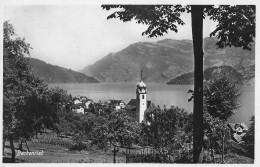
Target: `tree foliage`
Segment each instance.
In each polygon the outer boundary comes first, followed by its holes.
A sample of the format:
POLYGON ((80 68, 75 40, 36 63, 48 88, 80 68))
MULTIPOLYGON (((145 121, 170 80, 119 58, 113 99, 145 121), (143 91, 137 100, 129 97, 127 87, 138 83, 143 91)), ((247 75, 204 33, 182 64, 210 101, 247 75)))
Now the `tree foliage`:
POLYGON ((151 111, 145 113, 145 117, 147 122, 142 124, 141 139, 142 137, 142 144, 146 146, 151 146, 160 152, 165 151, 172 156, 177 150, 184 149, 185 145, 192 142, 192 114, 188 114, 185 110, 177 107, 173 107, 169 109, 162 110, 158 108, 151 111))
POLYGON ((94 143, 102 143, 102 146, 106 146, 109 141, 113 146, 118 146, 119 143, 124 146, 129 146, 134 143, 135 143, 137 138, 138 138, 140 132, 140 128, 138 122, 137 122, 125 112, 123 111, 113 111, 107 118, 105 117, 100 117, 101 121, 99 125, 96 125, 93 131, 93 137, 94 143))
POLYGON ((218 23, 215 30, 209 35, 212 36, 216 36, 219 40, 216 44, 221 48, 228 46, 231 47, 231 46, 240 47, 247 50, 251 50, 252 44, 254 42, 255 34, 255 14, 256 10, 255 5, 221 5, 218 7, 214 7, 212 6, 208 8, 206 8, 206 15, 210 17, 211 20, 215 21, 219 22, 218 23))
MULTIPOLYGON (((204 14, 203 15, 204 19, 207 16, 212 20, 218 23, 215 30, 209 34, 210 36, 214 36, 218 38, 217 45, 221 48, 228 46, 242 47, 244 49, 250 50, 254 41, 255 35, 255 14, 256 10, 254 5, 221 5, 217 6, 211 5, 202 5, 204 14)), ((181 13, 185 12, 190 13, 191 11, 191 6, 189 5, 184 6, 180 5, 101 5, 104 10, 119 9, 108 16, 107 19, 117 18, 125 22, 133 20, 136 20, 136 23, 141 24, 139 23, 148 25, 148 28, 141 35, 148 35, 148 37, 156 37, 161 36, 171 30, 178 33, 177 25, 184 25, 185 23, 181 18, 181 13)))
POLYGON ((142 33, 142 35, 148 35, 148 37, 156 37, 161 36, 165 33, 167 33, 169 29, 170 30, 177 32, 178 31, 177 26, 178 25, 184 25, 184 23, 180 16, 183 11, 184 13, 186 9, 180 5, 102 5, 102 8, 108 10, 115 8, 118 8, 119 10, 113 13, 107 17, 107 19, 118 18, 124 22, 130 21, 132 20, 136 20, 136 23, 140 24, 140 23, 148 25, 148 26, 147 30, 142 33))
POLYGON ((244 146, 247 151, 248 155, 253 158, 256 156, 254 156, 255 152, 255 118, 256 117, 252 116, 250 121, 251 121, 250 127, 248 131, 245 136, 242 137, 244 138, 242 138, 244 142, 243 146, 244 146))
POLYGON ((234 114, 236 109, 237 109, 241 106, 240 101, 240 99, 241 93, 239 84, 235 81, 231 80, 226 76, 225 75, 221 77, 212 79, 207 82, 209 83, 204 83, 204 111, 206 111, 212 116, 215 118, 219 118, 220 120, 224 120, 226 121, 234 114))
POLYGON ((4 97, 3 95, 4 117, 4 129, 8 131, 8 132, 12 132, 21 124, 17 118, 19 111, 22 111, 26 105, 28 99, 24 98, 30 96, 34 89, 37 85, 37 81, 33 77, 28 64, 28 59, 23 56, 29 54, 29 48, 30 48, 29 44, 25 43, 25 40, 18 37, 15 38, 14 30, 12 25, 5 21, 4 26, 4 38, 3 71, 3 91, 4 97))
POLYGON ((213 162, 215 161, 214 154, 214 150, 221 150, 222 156, 222 160, 224 163, 225 143, 225 139, 230 139, 229 133, 229 129, 227 125, 229 119, 241 105, 240 104, 240 97, 241 93, 240 91, 240 87, 237 82, 230 79, 224 75, 220 77, 210 80, 204 84, 204 112, 203 116, 204 132, 206 138, 205 147, 211 149, 213 162))
POLYGON ((67 94, 60 89, 49 89, 47 85, 41 80, 34 76, 29 65, 29 55, 30 45, 26 43, 24 38, 22 39, 15 34, 13 26, 8 22, 4 22, 3 41, 4 45, 3 50, 3 121, 4 135, 9 137, 12 150, 12 162, 14 162, 15 154, 13 139, 21 137, 29 138, 40 130, 41 132, 43 127, 54 128, 55 123, 58 122, 58 112, 61 107, 57 105, 61 100, 57 100, 57 96, 61 96, 67 94))

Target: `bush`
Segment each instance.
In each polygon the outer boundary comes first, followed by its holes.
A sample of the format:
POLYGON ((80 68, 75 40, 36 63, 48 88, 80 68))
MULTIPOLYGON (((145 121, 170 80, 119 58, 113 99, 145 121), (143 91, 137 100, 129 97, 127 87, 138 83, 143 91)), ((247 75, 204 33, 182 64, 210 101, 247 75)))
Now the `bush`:
POLYGON ((73 144, 71 148, 69 149, 72 150, 87 150, 89 146, 89 144, 87 144, 87 143, 83 141, 84 137, 84 135, 80 133, 76 134, 73 138, 73 144))

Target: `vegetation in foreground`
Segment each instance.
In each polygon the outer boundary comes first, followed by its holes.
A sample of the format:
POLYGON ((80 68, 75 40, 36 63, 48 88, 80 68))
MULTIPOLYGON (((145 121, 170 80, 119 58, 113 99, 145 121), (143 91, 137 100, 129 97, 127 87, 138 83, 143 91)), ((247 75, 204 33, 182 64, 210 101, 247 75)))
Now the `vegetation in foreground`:
MULTIPOLYGON (((108 151, 113 153, 113 162, 118 162, 118 155, 122 155, 120 150, 125 149, 126 162, 147 162, 170 163, 192 163, 193 144, 193 115, 188 113, 184 110, 177 107, 173 107, 169 109, 154 108, 146 112, 146 122, 140 124, 136 121, 123 110, 109 110, 99 113, 75 114, 69 110, 68 103, 70 96, 63 90, 59 88, 50 88, 42 81, 34 76, 28 63, 28 58, 24 55, 28 55, 30 46, 22 39, 15 37, 14 30, 11 24, 4 22, 4 73, 3 77, 4 85, 4 95, 3 99, 4 109, 4 134, 3 146, 5 146, 5 141, 8 140, 10 149, 3 147, 3 154, 8 149, 7 155, 11 155, 10 162, 15 162, 16 158, 17 140, 19 150, 23 150, 23 143, 25 142, 28 152, 36 146, 29 143, 35 140, 43 146, 49 149, 48 144, 55 145, 70 151, 87 151, 92 150, 96 153, 100 150, 108 151), (52 131, 53 136, 47 136, 47 138, 39 138, 42 134, 48 130, 52 131), (138 146, 140 151, 136 151, 141 156, 136 156, 131 153, 133 149, 137 150, 138 146)), ((234 145, 230 139, 227 127, 227 122, 235 109, 239 107, 239 96, 240 94, 238 84, 229 80, 227 76, 212 80, 204 84, 204 108, 203 127, 204 132, 203 141, 203 162, 208 163, 224 163, 228 162, 235 163, 226 158, 236 157, 242 155, 253 157, 254 137, 254 118, 249 131, 248 135, 244 137, 244 144, 240 145, 234 145), (222 158, 218 162, 218 156, 222 158)), ((194 98, 194 92, 190 90, 192 94, 190 101, 194 98)), ((248 163, 248 161, 242 163, 248 163)))

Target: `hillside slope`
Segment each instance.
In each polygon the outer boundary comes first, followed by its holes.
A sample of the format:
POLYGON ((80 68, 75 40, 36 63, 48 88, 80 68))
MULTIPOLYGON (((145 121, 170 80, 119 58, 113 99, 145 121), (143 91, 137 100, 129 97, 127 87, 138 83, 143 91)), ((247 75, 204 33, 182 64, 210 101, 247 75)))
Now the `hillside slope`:
MULTIPOLYGON (((243 75, 238 72, 230 66, 222 66, 218 67, 217 66, 213 67, 210 67, 205 70, 204 71, 204 80, 208 81, 209 80, 214 78, 218 78, 222 76, 225 76, 232 80, 237 81, 241 83, 243 83, 243 75)), ((166 84, 182 85, 189 84, 193 84, 194 82, 194 73, 192 72, 188 73, 187 73, 173 79, 166 84)))
POLYGON ((95 83, 99 82, 99 81, 92 77, 86 76, 86 75, 72 70, 57 66, 45 63, 45 62, 34 58, 30 58, 29 61, 30 64, 35 75, 47 82, 50 83, 95 83))
MULTIPOLYGON (((193 48, 191 40, 181 40, 165 39, 157 42, 140 42, 132 44, 118 52, 109 54, 95 63, 84 68, 81 72, 94 77, 101 81, 120 82, 127 82, 138 81, 140 78, 140 72, 142 69, 145 82, 166 82, 183 74, 193 71, 193 48)), ((221 49, 217 49, 216 42, 218 41, 214 38, 204 38, 204 69, 214 66, 230 66, 238 71, 255 64, 255 58, 254 47, 251 51, 247 51, 240 48, 228 47, 221 49)))

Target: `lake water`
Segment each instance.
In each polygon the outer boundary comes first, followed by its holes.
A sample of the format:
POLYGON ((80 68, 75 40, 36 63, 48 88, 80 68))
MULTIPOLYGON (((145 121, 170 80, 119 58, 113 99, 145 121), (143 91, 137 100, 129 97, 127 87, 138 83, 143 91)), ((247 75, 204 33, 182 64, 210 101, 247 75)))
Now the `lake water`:
MULTIPOLYGON (((49 84, 49 86, 58 86, 68 91, 73 96, 79 95, 83 96, 83 95, 94 100, 94 101, 111 99, 122 100, 127 104, 131 99, 136 97, 136 83, 130 83, 106 82, 104 83, 79 83, 49 84)), ((163 106, 169 107, 172 105, 180 107, 185 109, 189 112, 192 112, 193 102, 187 102, 191 95, 187 93, 189 89, 193 89, 193 85, 169 85, 162 83, 146 83, 147 87, 147 99, 152 101, 156 106, 159 105, 163 108, 163 106)), ((236 112, 238 114, 233 116, 232 121, 244 122, 248 125, 250 123, 249 120, 252 115, 254 115, 254 105, 255 107, 254 98, 254 86, 244 86, 242 90, 241 102, 243 106, 236 112)))

